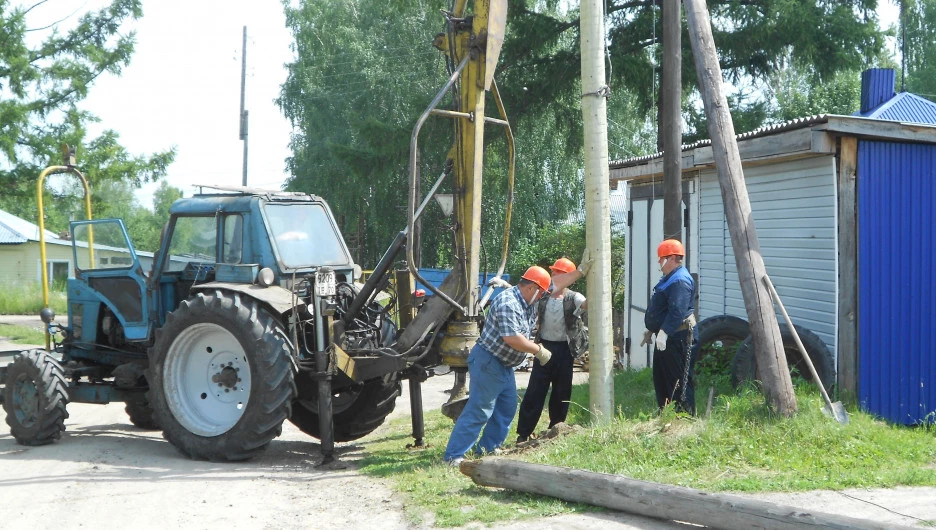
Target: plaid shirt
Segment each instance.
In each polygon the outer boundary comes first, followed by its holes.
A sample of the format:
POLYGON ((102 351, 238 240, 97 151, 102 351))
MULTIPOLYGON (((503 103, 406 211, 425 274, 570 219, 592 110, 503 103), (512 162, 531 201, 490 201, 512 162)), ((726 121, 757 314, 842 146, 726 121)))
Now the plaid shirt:
POLYGON ((530 338, 536 317, 535 305, 527 304, 517 286, 503 292, 495 298, 490 307, 478 343, 496 357, 503 364, 508 367, 517 366, 523 362, 527 354, 512 348, 505 343, 502 337, 521 335, 530 338))

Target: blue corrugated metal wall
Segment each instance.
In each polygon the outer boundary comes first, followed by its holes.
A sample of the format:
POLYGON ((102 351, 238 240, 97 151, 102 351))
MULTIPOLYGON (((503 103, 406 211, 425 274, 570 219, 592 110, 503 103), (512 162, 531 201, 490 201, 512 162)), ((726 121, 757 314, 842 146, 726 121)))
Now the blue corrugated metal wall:
POLYGON ((936 159, 936 145, 859 141, 858 161, 859 311, 859 397, 863 409, 896 423, 905 424, 936 420, 933 415, 936 410, 936 275, 936 159))

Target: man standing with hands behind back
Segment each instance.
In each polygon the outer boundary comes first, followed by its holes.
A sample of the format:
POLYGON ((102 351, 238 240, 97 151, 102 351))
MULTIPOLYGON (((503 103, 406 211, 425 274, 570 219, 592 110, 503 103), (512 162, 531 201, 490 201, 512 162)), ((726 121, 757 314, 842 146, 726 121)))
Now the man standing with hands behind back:
POLYGON ((457 466, 472 449, 479 454, 492 452, 503 444, 509 431, 517 406, 517 392, 514 368, 524 361, 527 353, 532 353, 541 364, 548 364, 552 352, 530 340, 535 319, 535 303, 550 287, 550 276, 543 267, 531 266, 523 275, 518 285, 505 290, 495 298, 489 309, 482 332, 467 360, 469 375, 469 398, 452 431, 443 458, 449 465, 457 466))
POLYGON ((695 404, 693 370, 699 347, 698 331, 695 324, 694 307, 696 288, 695 282, 683 263, 685 251, 681 242, 674 239, 663 240, 658 247, 658 263, 663 276, 654 288, 645 317, 646 330, 641 346, 652 343, 655 347, 653 358, 653 378, 657 402, 660 409, 670 402, 675 402, 676 409, 694 415, 696 411, 695 404))

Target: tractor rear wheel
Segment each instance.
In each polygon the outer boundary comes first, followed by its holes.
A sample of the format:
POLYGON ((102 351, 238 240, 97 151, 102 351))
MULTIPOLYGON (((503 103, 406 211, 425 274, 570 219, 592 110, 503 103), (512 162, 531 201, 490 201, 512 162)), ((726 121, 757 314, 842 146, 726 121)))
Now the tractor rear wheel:
POLYGON ((17 355, 7 369, 3 405, 6 415, 6 421, 10 427, 11 433, 18 443, 28 446, 37 446, 51 443, 60 438, 65 428, 64 421, 68 416, 66 408, 68 401, 68 387, 61 365, 48 353, 42 350, 32 350, 17 355))
POLYGON ((154 344, 150 351, 149 390, 147 397, 153 409, 155 421, 163 427, 163 436, 185 455, 195 459, 218 461, 234 461, 248 459, 264 449, 272 439, 281 434, 283 421, 289 416, 291 403, 296 393, 291 358, 291 347, 279 322, 253 300, 236 293, 217 290, 203 293, 183 302, 177 310, 169 314, 165 325, 157 331, 154 344))
MULTIPOLYGON (((372 432, 383 423, 386 418, 395 408, 395 400, 401 393, 401 385, 395 374, 390 374, 382 378, 373 379, 335 392, 333 396, 333 414, 334 438, 336 442, 344 442, 358 439, 372 432)), ((317 382, 303 373, 297 378, 299 398, 294 402, 289 420, 303 432, 317 438, 321 438, 318 409, 317 382)))

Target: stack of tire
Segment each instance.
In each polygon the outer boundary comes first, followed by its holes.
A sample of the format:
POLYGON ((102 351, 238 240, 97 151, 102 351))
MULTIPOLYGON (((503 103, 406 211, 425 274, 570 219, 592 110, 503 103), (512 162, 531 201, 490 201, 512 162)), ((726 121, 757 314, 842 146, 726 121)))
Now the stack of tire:
MULTIPOLYGON (((761 380, 748 322, 743 319, 729 315, 719 315, 704 319, 698 324, 700 337, 700 357, 697 361, 697 365, 705 359, 707 353, 711 351, 733 353, 730 365, 732 385, 736 388, 748 382, 761 380)), ((822 340, 813 332, 801 326, 794 324, 794 328, 811 359, 821 382, 827 390, 835 383, 834 361, 833 356, 822 340)), ((780 330, 787 362, 792 374, 812 383, 812 376, 796 344, 793 334, 785 323, 780 323, 780 330)))

